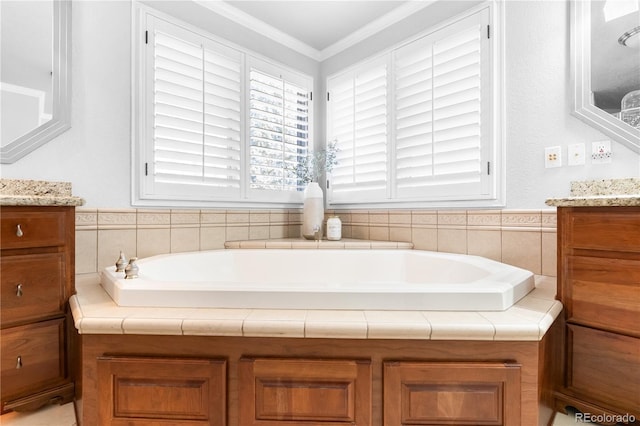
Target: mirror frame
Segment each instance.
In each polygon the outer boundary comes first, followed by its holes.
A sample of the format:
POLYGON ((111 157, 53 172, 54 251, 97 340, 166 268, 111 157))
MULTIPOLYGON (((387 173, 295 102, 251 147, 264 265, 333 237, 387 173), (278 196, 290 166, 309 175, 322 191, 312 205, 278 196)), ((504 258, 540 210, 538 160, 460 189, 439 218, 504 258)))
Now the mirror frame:
POLYGON ((589 125, 626 146, 634 152, 640 153, 640 130, 633 127, 595 106, 592 101, 591 78, 591 2, 587 0, 572 0, 571 5, 571 20, 573 27, 571 33, 571 71, 573 95, 573 114, 589 125))
POLYGON ((53 100, 52 105, 52 119, 6 145, 0 148, 0 163, 8 164, 13 163, 62 133, 71 127, 71 13, 71 0, 53 0, 53 59, 52 68, 53 72, 52 85, 53 100))

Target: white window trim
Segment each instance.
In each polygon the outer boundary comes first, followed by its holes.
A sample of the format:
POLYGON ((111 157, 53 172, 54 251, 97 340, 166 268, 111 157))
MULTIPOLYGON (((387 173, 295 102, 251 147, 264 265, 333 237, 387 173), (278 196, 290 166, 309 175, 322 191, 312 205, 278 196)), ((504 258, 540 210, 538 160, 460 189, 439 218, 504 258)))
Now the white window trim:
MULTIPOLYGON (((186 30, 245 54, 242 63, 242 79, 248 81, 251 63, 260 63, 263 69, 271 67, 296 82, 304 82, 312 90, 314 86, 313 77, 304 74, 227 40, 222 39, 199 28, 138 2, 134 1, 132 5, 132 19, 131 23, 132 35, 131 58, 132 62, 131 135, 131 201, 133 206, 148 207, 262 208, 285 208, 300 207, 303 197, 302 191, 267 191, 249 190, 248 186, 250 173, 247 138, 249 126, 246 86, 244 80, 241 99, 243 144, 241 155, 242 170, 241 195, 239 199, 216 198, 183 200, 179 196, 144 194, 144 165, 142 160, 145 156, 146 132, 150 118, 147 108, 147 103, 144 98, 146 93, 144 85, 147 62, 144 57, 145 20, 148 13, 158 19, 165 20, 186 30)), ((309 115, 312 119, 309 128, 309 146, 311 150, 314 146, 313 127, 313 102, 310 100, 309 115)))
MULTIPOLYGON (((491 35, 490 68, 492 85, 491 96, 491 128, 493 144, 489 160, 492 174, 494 178, 490 180, 490 195, 483 199, 460 199, 456 196, 430 200, 416 199, 364 199, 357 202, 335 202, 327 201, 327 208, 332 209, 342 209, 383 208, 387 209, 430 208, 501 208, 506 206, 506 157, 504 96, 505 92, 504 31, 504 11, 503 0, 491 0, 468 10, 420 33, 368 58, 326 77, 325 85, 330 78, 356 69, 365 63, 390 54, 394 50, 448 26, 460 20, 479 12, 484 9, 489 9, 489 20, 491 35)), ((327 134, 329 132, 327 119, 327 134)))

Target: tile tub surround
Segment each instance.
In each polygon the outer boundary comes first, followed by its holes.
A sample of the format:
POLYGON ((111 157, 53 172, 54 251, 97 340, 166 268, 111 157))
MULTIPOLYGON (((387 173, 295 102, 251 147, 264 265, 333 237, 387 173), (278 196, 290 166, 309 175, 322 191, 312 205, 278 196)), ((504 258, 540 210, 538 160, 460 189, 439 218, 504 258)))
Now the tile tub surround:
POLYGON ((395 311, 339 310, 226 309, 200 308, 154 308, 120 307, 112 300, 99 284, 99 275, 93 274, 76 275, 77 294, 71 297, 70 304, 76 327, 80 334, 132 334, 267 337, 371 339, 473 340, 505 341, 540 341, 562 309, 562 304, 555 300, 556 281, 554 277, 536 276, 536 288, 508 310, 496 312, 395 311))
POLYGON ((586 181, 577 181, 571 182, 570 197, 547 199, 546 204, 550 206, 561 207, 595 207, 608 206, 612 207, 619 206, 640 206, 640 178, 628 178, 624 179, 617 179, 586 181))
MULTIPOLYGON (((242 211, 238 210, 102 209, 76 208, 76 273, 94 273, 114 263, 121 249, 129 257, 145 257, 176 252, 221 249, 225 248, 225 243, 250 245, 270 241, 271 245, 288 244, 291 237, 304 245, 306 240, 299 237, 303 214, 299 210, 242 211)), ((415 249, 478 255, 530 270, 536 274, 556 276, 556 209, 544 210, 399 210, 387 211, 349 210, 327 211, 326 218, 335 214, 341 218, 343 226, 343 243, 369 245, 369 241, 411 243, 415 249)), ((329 247, 329 241, 322 241, 322 247, 329 247)))
POLYGON ((80 206, 84 204, 83 198, 72 196, 72 186, 70 182, 59 182, 32 180, 11 179, 0 179, 0 206, 80 206))

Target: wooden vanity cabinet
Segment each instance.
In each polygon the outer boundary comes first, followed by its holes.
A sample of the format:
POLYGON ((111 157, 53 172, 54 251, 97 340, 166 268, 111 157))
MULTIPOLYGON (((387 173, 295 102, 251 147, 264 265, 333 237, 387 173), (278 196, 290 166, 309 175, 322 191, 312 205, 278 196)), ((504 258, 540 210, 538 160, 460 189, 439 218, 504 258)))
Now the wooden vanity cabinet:
POLYGON ((558 297, 565 306, 565 337, 564 384, 556 395, 558 411, 565 411, 567 406, 595 415, 630 415, 640 419, 640 207, 558 207, 558 297))
POLYGON ((51 402, 65 403, 73 400, 74 384, 70 369, 71 319, 67 302, 74 289, 75 207, 47 207, 3 206, 0 211, 0 337, 1 353, 0 370, 2 411, 34 409, 51 402))

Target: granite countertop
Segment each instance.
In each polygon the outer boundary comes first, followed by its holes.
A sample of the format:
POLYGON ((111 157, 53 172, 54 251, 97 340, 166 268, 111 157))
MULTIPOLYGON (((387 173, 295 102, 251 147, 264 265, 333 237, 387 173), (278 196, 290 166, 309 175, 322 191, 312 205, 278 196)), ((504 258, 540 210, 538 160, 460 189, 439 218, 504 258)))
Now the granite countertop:
POLYGON ((640 178, 627 178, 623 179, 594 180, 588 181, 577 181, 571 182, 570 196, 562 198, 554 198, 546 200, 546 204, 550 206, 563 207, 598 207, 609 206, 613 207, 624 206, 640 206, 640 178))
POLYGON ((81 334, 133 334, 266 337, 370 339, 470 340, 540 341, 562 310, 562 304, 555 299, 556 289, 556 277, 536 276, 536 288, 506 311, 398 311, 246 309, 125 307, 119 307, 99 284, 100 279, 98 273, 76 275, 76 294, 69 299, 75 326, 81 334))
POLYGON ((80 197, 72 196, 71 182, 57 182, 33 180, 9 179, 0 179, 0 206, 80 206, 84 204, 84 200, 80 197))

